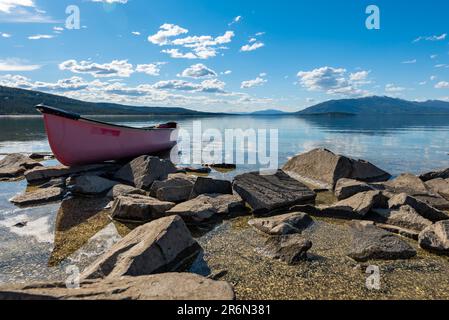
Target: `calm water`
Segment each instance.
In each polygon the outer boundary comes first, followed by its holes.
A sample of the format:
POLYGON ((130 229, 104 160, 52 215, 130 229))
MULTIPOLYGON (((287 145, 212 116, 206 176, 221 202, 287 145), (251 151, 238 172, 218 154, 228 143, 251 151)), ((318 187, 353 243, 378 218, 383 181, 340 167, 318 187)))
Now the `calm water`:
MULTIPOLYGON (((449 117, 432 116, 380 117, 318 117, 300 118, 291 116, 279 117, 244 117, 178 118, 111 117, 100 119, 125 125, 144 126, 169 121, 178 121, 181 127, 191 131, 194 121, 200 121, 204 131, 211 128, 223 131, 227 129, 279 129, 279 165, 285 163, 288 158, 298 153, 318 147, 325 147, 335 152, 368 160, 395 175, 405 172, 419 173, 428 170, 449 167, 449 117)), ((37 208, 18 209, 7 201, 16 194, 23 192, 26 186, 25 181, 16 183, 0 183, 0 282, 13 283, 34 280, 65 279, 65 266, 74 264, 83 267, 120 238, 117 225, 101 216, 92 217, 89 221, 69 230, 65 229, 57 222, 69 218, 58 212, 59 204, 53 204, 37 208), (25 228, 14 227, 17 222, 28 221, 25 228), (98 234, 91 230, 101 230, 98 234)), ((42 120, 38 118, 0 118, 0 153, 50 151, 43 128, 42 120)), ((238 170, 225 177, 229 178, 242 171, 256 169, 255 165, 240 165, 238 170)), ((254 146, 249 145, 248 152, 255 152, 254 146)))

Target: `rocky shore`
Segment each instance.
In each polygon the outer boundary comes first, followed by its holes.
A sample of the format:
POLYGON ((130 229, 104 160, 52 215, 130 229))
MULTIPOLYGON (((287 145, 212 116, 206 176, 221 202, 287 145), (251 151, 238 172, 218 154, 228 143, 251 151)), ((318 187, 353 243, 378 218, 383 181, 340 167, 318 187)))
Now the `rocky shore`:
MULTIPOLYGON (((368 265, 380 265, 385 274, 386 287, 375 298, 400 297, 421 298, 420 291, 401 295, 392 293, 391 282, 403 286, 401 290, 411 290, 413 284, 405 283, 414 277, 424 293, 443 288, 434 298, 444 298, 448 291, 449 249, 449 169, 425 173, 419 176, 406 173, 392 179, 390 174, 366 161, 353 159, 322 149, 316 149, 290 159, 283 168, 274 173, 254 172, 239 174, 231 181, 206 177, 212 169, 233 170, 233 165, 213 165, 202 168, 180 168, 164 158, 141 156, 127 163, 108 163, 70 168, 62 166, 43 166, 40 158, 14 154, 0 160, 0 180, 4 182, 25 179, 29 188, 23 193, 9 200, 20 208, 61 202, 61 208, 78 208, 80 215, 66 227, 68 233, 101 211, 109 219, 127 226, 118 241, 82 271, 80 277, 81 290, 68 289, 64 283, 43 283, 0 287, 0 299, 182 299, 186 297, 202 299, 233 299, 276 298, 293 299, 322 298, 364 298, 368 293, 360 277, 368 265), (202 276, 193 274, 191 269, 199 259, 204 259, 212 271, 202 276), (324 293, 326 273, 335 286, 324 293), (410 270, 390 279, 390 269, 410 270), (348 288, 352 280, 362 283, 356 288, 348 288), (307 282, 309 278, 323 282, 312 284, 307 282), (265 282, 257 284, 266 276, 265 282)), ((93 235, 99 231, 85 230, 93 235)))

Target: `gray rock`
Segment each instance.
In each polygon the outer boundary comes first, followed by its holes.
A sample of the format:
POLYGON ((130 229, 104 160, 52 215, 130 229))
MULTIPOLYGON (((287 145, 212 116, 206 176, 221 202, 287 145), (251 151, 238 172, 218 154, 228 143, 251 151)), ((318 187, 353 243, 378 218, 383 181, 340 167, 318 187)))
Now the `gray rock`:
POLYGON ((167 179, 169 174, 178 172, 176 168, 172 162, 155 157, 149 156, 142 156, 135 159, 120 169, 115 175, 115 179, 129 183, 140 189, 150 189, 154 181, 162 181, 167 179))
POLYGON ((333 190, 336 184, 339 179, 346 178, 369 182, 376 182, 385 181, 389 179, 391 175, 368 162, 361 160, 354 160, 341 155, 337 155, 326 149, 316 149, 306 153, 298 155, 288 161, 282 169, 294 177, 327 189, 333 190))
POLYGON ((326 207, 321 210, 328 215, 339 215, 344 216, 361 218, 365 216, 374 208, 386 208, 388 205, 388 198, 380 191, 369 191, 365 192, 359 193, 347 199, 340 201, 333 205, 326 207))
POLYGON ((64 190, 56 187, 51 187, 53 188, 40 189, 30 192, 25 193, 14 197, 10 200, 13 204, 24 207, 29 206, 39 205, 47 203, 61 200, 64 196, 64 190))
POLYGON ((146 191, 130 186, 122 184, 116 184, 108 194, 108 198, 113 199, 120 197, 118 196, 135 195, 147 195, 146 191))
POLYGON ((312 247, 312 242, 304 238, 301 235, 296 234, 292 235, 287 235, 281 236, 271 237, 266 241, 265 246, 262 252, 265 255, 273 259, 277 259, 286 263, 290 265, 294 265, 298 263, 307 259, 307 253, 312 247))
POLYGON ((419 236, 419 244, 423 249, 440 254, 449 256, 449 220, 447 220, 438 222, 422 231, 419 236))
POLYGON ((272 212, 278 210, 287 209, 295 205, 313 203, 316 197, 316 193, 311 190, 305 185, 289 176, 281 170, 272 175, 264 175, 257 172, 243 174, 236 177, 233 184, 233 188, 242 198, 246 202, 251 206, 255 214, 263 214, 272 212))
POLYGON ((409 206, 405 205, 397 209, 392 210, 388 209, 384 210, 377 210, 376 213, 378 218, 375 220, 387 224, 395 226, 420 232, 431 225, 433 225, 431 221, 421 216, 416 210, 409 206))
POLYGON ((166 216, 168 211, 176 205, 170 202, 164 202, 154 198, 137 194, 130 194, 123 196, 118 196, 115 200, 111 210, 111 215, 113 219, 124 220, 130 220, 146 222, 154 220, 166 216))
POLYGON ((232 186, 232 182, 225 180, 220 180, 208 178, 198 177, 193 187, 190 197, 192 199, 200 195, 205 194, 233 194, 232 186))
POLYGON ((269 235, 276 236, 300 233, 305 229, 312 225, 313 221, 311 217, 304 213, 297 212, 271 217, 265 218, 253 219, 248 222, 249 225, 258 230, 269 235))
POLYGON ((449 214, 435 208, 421 201, 416 198, 404 193, 393 196, 388 203, 390 209, 398 209, 402 207, 407 205, 411 207, 419 213, 423 217, 433 222, 437 222, 437 221, 449 219, 449 214))
POLYGON ((187 300, 235 300, 235 295, 232 286, 227 282, 211 280, 195 274, 189 273, 166 273, 162 274, 134 277, 125 277, 114 279, 82 281, 80 289, 67 289, 65 283, 50 283, 17 285, 2 287, 0 289, 0 300, 147 300, 178 300, 182 301, 187 300))
POLYGON ((63 177, 67 177, 73 175, 79 175, 84 173, 93 172, 99 173, 100 172, 108 173, 117 169, 117 166, 113 164, 94 164, 96 165, 91 165, 72 167, 62 166, 38 167, 30 170, 25 173, 25 177, 29 183, 33 183, 50 180, 56 178, 63 177))
POLYGON ((18 179, 23 178, 23 174, 28 170, 33 168, 42 166, 40 163, 34 160, 27 156, 20 154, 11 154, 6 156, 0 160, 0 181, 5 181, 14 180, 18 179))
POLYGON ((419 236, 419 232, 414 230, 407 229, 392 225, 379 223, 374 224, 380 228, 389 232, 397 234, 404 237, 412 239, 417 241, 419 236))
POLYGON ((357 261, 364 262, 371 260, 387 260, 408 259, 416 256, 416 250, 403 240, 391 233, 377 227, 373 224, 355 221, 351 223, 350 227, 352 235, 352 244, 348 256, 357 261))
POLYGON ((449 179, 449 168, 448 168, 437 171, 434 171, 422 174, 420 177, 421 180, 425 182, 435 179, 441 178, 444 179, 449 179))
POLYGON ((62 177, 60 178, 55 178, 45 183, 38 186, 39 188, 43 189, 47 188, 56 187, 65 189, 66 187, 66 178, 62 177))
POLYGON ((344 178, 339 180, 338 181, 335 188, 335 196, 336 196, 338 200, 343 200, 351 197, 357 194, 358 193, 375 190, 374 189, 374 188, 367 184, 367 183, 351 179, 344 178))
POLYGON ((112 279, 124 276, 138 276, 183 270, 189 267, 201 250, 199 244, 194 240, 182 219, 177 216, 172 216, 159 219, 139 227, 133 231, 116 244, 105 254, 98 259, 82 273, 81 279, 90 279, 107 278, 112 279))
POLYGON ((449 179, 447 179, 438 178, 426 182, 426 186, 433 192, 438 194, 444 198, 449 201, 449 179))
POLYGON ((214 194, 212 195, 202 195, 189 201, 177 205, 167 212, 167 214, 178 215, 183 218, 186 222, 193 223, 200 223, 208 221, 218 215, 222 216, 245 210, 243 200, 237 195, 230 195, 214 194))
POLYGON ((182 167, 177 169, 179 172, 188 173, 193 173, 203 175, 208 175, 210 174, 212 170, 210 168, 206 167, 197 168, 191 167, 182 167))
POLYGON ((162 201, 168 201, 177 203, 189 200, 196 178, 185 174, 170 174, 167 180, 163 181, 155 181, 152 186, 150 190, 150 196, 155 197, 162 201))
POLYGON ((81 175, 83 176, 78 176, 70 178, 67 184, 70 189, 73 193, 89 195, 96 195, 105 193, 114 187, 119 182, 112 181, 98 176, 92 175, 81 175))

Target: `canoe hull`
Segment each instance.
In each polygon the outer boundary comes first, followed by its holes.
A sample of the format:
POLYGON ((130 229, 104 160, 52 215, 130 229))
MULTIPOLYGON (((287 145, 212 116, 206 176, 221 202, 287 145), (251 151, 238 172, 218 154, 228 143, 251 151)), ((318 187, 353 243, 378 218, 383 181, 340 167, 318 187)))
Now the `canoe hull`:
POLYGON ((177 142, 177 129, 172 128, 160 129, 142 129, 118 126, 81 119, 76 120, 63 117, 57 115, 44 113, 44 118, 45 126, 50 146, 54 154, 58 161, 67 166, 72 166, 90 164, 113 160, 118 160, 136 157, 142 155, 158 153, 159 152, 169 150, 175 146, 177 142))

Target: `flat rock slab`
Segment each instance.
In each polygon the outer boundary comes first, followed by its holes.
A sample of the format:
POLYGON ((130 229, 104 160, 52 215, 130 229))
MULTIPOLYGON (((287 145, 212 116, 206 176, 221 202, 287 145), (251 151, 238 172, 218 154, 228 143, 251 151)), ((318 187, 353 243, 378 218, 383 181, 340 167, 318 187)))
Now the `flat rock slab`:
POLYGON ((265 246, 262 251, 263 254, 270 258, 279 260, 286 263, 290 265, 294 265, 298 263, 307 259, 307 253, 312 247, 312 242, 297 234, 293 235, 287 235, 281 236, 271 237, 266 241, 265 246))
POLYGON ((154 274, 166 272, 179 271, 188 268, 201 250, 200 246, 192 237, 190 232, 183 221, 179 216, 172 216, 159 219, 139 227, 134 230, 111 248, 107 253, 102 256, 84 271, 82 275, 82 279, 90 279, 107 278, 112 279, 124 276, 138 276, 154 274))
POLYGON ((40 163, 34 160, 29 157, 22 154, 8 154, 4 158, 0 160, 0 181, 6 181, 15 180, 23 178, 23 175, 27 170, 42 166, 40 163))
POLYGON ((177 169, 173 163, 168 160, 161 159, 157 157, 147 156, 142 156, 135 159, 123 167, 115 174, 114 178, 118 180, 123 181, 141 189, 149 190, 151 187, 154 181, 162 181, 167 179, 169 174, 176 173, 177 169))
POLYGON ((445 179, 449 179, 449 168, 430 172, 420 175, 420 179, 425 182, 427 182, 427 181, 440 178, 445 179))
POLYGON ((166 273, 162 274, 134 277, 124 277, 115 279, 96 281, 85 281, 81 283, 81 288, 77 289, 67 289, 64 283, 50 283, 34 284, 0 287, 0 300, 235 300, 235 295, 232 287, 228 282, 210 280, 195 274, 187 273, 166 273))
POLYGON ((22 207, 29 206, 39 205, 47 203, 61 200, 64 196, 65 192, 62 188, 54 187, 50 187, 52 188, 40 189, 13 197, 10 201, 14 204, 22 207))
POLYGON ((365 216, 374 208, 386 208, 387 206, 388 198, 385 197, 381 191, 368 191, 366 192, 359 193, 347 199, 338 202, 334 205, 322 208, 322 211, 327 215, 331 215, 347 217, 356 217, 361 218, 365 216))
POLYGON ((219 180, 210 178, 198 177, 193 187, 190 197, 192 199, 200 195, 205 194, 233 194, 232 184, 230 181, 224 180, 219 180))
POLYGON ((423 217, 433 222, 449 219, 449 214, 445 212, 435 208, 420 200, 405 193, 404 193, 393 196, 388 203, 390 209, 398 209, 403 206, 410 206, 423 217))
POLYGON ((343 200, 351 197, 359 193, 369 191, 373 191, 374 189, 373 187, 368 184, 367 183, 351 179, 344 178, 339 180, 338 181, 334 190, 335 195, 338 200, 343 200))
POLYGON ((375 210, 376 217, 375 220, 386 224, 392 225, 403 228, 413 230, 419 233, 426 228, 432 225, 431 221, 423 217, 413 208, 407 205, 402 206, 398 209, 390 210, 392 209, 375 210))
POLYGON ((136 194, 128 194, 130 195, 120 196, 116 198, 112 207, 111 212, 112 218, 122 220, 129 220, 146 222, 161 218, 166 216, 168 211, 175 206, 175 203, 161 201, 152 197, 136 194))
POLYGON ((438 179, 434 179, 426 182, 426 185, 431 191, 440 195, 444 198, 449 201, 449 179, 445 179, 439 178, 438 179))
POLYGON ((133 195, 147 195, 146 191, 130 186, 122 184, 116 184, 110 191, 107 196, 110 198, 114 199, 120 197, 118 196, 133 195))
POLYGON ((350 228, 352 233, 352 244, 348 256, 357 261, 364 262, 371 260, 389 260, 408 259, 416 256, 416 250, 403 240, 391 233, 377 227, 374 224, 355 221, 350 224, 350 228))
POLYGON ((386 181, 391 178, 391 175, 372 164, 363 160, 357 160, 342 156, 325 149, 316 149, 309 152, 295 156, 287 162, 283 169, 287 173, 321 187, 333 190, 336 184, 339 179, 346 178, 369 182, 377 182, 386 181))
POLYGON ((77 176, 69 179, 68 185, 71 191, 74 193, 89 195, 97 195, 105 193, 114 187, 118 182, 106 179, 98 176, 92 175, 84 175, 80 176, 77 176))
POLYGON ((449 220, 447 220, 438 222, 422 231, 419 236, 419 245, 424 249, 440 254, 449 256, 449 220))
POLYGON ((170 174, 167 180, 161 181, 155 181, 152 185, 150 191, 150 196, 154 197, 162 201, 166 201, 173 202, 177 203, 189 200, 196 180, 196 177, 178 173, 179 174, 170 174))
POLYGON ((67 177, 73 175, 78 175, 83 173, 92 172, 101 172, 99 171, 107 172, 115 170, 118 167, 114 164, 94 164, 96 165, 91 165, 72 167, 62 166, 38 167, 30 170, 25 173, 25 177, 29 183, 34 183, 54 179, 52 178, 67 177))
POLYGON ((278 210, 285 209, 298 204, 306 204, 314 201, 316 197, 316 193, 311 190, 305 185, 289 176, 281 170, 272 175, 264 175, 257 172, 243 174, 236 177, 233 184, 234 189, 252 208, 255 214, 263 214, 272 212, 278 210))
POLYGON ((292 234, 300 233, 307 228, 313 224, 313 220, 308 214, 304 213, 296 212, 298 213, 290 213, 282 215, 272 217, 253 219, 248 222, 248 224, 257 230, 272 236, 276 236, 292 234))

